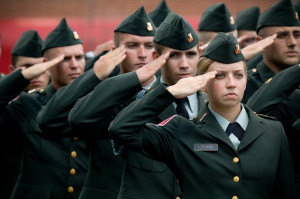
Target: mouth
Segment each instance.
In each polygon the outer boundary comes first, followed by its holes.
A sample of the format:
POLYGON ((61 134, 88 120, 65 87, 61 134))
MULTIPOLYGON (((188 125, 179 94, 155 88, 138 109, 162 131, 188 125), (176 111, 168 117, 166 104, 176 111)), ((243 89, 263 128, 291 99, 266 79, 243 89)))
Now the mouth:
POLYGON ((69 75, 73 78, 78 78, 76 77, 80 76, 80 73, 73 73, 69 75))
POLYGON ((33 81, 29 83, 32 85, 37 86, 41 85, 41 82, 39 81, 33 81))
POLYGON ((135 66, 142 67, 147 64, 145 63, 138 63, 136 64, 135 65, 135 66))
POLYGON ((288 57, 293 57, 298 56, 298 52, 296 51, 287 51, 286 54, 288 57))
POLYGON ((237 97, 237 94, 233 92, 229 92, 231 93, 228 93, 224 96, 226 97, 233 98, 237 97))
POLYGON ((190 77, 190 73, 181 73, 179 74, 180 78, 185 78, 190 77))

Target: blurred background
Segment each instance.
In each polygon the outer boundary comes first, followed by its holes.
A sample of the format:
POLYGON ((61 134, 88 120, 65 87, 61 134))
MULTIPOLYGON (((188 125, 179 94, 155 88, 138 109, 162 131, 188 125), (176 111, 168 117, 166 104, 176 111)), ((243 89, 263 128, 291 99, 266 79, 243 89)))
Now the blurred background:
MULTIPOLYGON (((118 24, 126 17, 136 11, 143 4, 147 13, 151 12, 162 0, 0 0, 0 30, 2 45, 2 55, 0 59, 0 73, 9 74, 8 67, 10 63, 10 53, 15 43, 19 38, 23 32, 32 29, 37 30, 42 38, 45 39, 46 35, 56 27, 60 21, 62 17, 66 17, 68 23, 73 30, 77 32, 84 43, 85 52, 93 50, 97 45, 113 38, 113 31, 118 24)), ((203 11, 208 7, 216 3, 225 3, 233 16, 235 18, 237 12, 253 6, 259 6, 262 13, 279 0, 223 0, 222 2, 217 0, 166 0, 169 7, 176 13, 184 17, 196 30, 203 11)))

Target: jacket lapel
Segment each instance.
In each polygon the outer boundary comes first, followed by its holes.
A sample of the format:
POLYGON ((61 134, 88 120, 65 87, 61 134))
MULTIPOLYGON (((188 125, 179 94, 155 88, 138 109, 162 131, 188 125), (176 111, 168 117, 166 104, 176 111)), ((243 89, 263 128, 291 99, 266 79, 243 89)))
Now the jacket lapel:
POLYGON ((209 110, 206 103, 206 106, 200 110, 199 117, 195 123, 198 128, 208 134, 212 136, 229 146, 234 150, 236 150, 235 149, 232 143, 229 138, 224 131, 216 119, 213 115, 209 110))
POLYGON ((262 121, 258 116, 254 114, 252 110, 251 110, 246 106, 244 105, 249 117, 249 122, 247 128, 239 146, 237 150, 240 151, 244 148, 250 144, 261 135, 264 131, 263 124, 262 126, 262 121))

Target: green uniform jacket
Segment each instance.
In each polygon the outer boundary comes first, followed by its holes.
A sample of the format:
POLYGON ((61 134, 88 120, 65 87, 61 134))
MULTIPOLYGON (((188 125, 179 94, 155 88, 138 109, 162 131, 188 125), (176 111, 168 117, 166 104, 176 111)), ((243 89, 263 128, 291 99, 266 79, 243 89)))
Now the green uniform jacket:
POLYGON ((14 134, 14 136, 22 139, 22 161, 20 173, 18 179, 11 197, 13 199, 30 199, 34 198, 39 199, 69 199, 78 198, 80 192, 87 172, 88 163, 87 150, 86 144, 83 140, 70 138, 58 139, 44 136, 38 127, 36 121, 36 116, 41 107, 46 104, 56 91, 51 84, 44 90, 29 94, 24 92, 16 99, 9 103, 9 101, 15 98, 20 91, 17 92, 13 89, 18 79, 23 78, 20 69, 10 76, 11 84, 6 86, 12 90, 6 94, 6 100, 1 100, 0 122, 0 126, 12 126, 17 130, 9 132, 14 134), (71 151, 76 150, 79 155, 75 158, 71 157, 71 151), (73 176, 70 172, 72 168, 76 168, 76 172, 73 176))
MULTIPOLYGON (((17 128, 9 124, 1 127, 1 136, 3 140, 0 146, 0 155, 1 159, 0 170, 3 171, 0 180, 0 191, 2 199, 9 199, 12 191, 17 180, 19 174, 21 157, 22 152, 21 143, 21 137, 15 136, 13 132, 17 132, 17 128)), ((12 97, 9 95, 18 96, 21 92, 25 92, 24 89, 29 83, 20 73, 16 74, 11 74, 0 80, 0 103, 1 109, 7 105, 7 101, 12 97), (15 86, 11 87, 12 83, 15 86)))
MULTIPOLYGON (((96 135, 98 134, 88 134, 87 131, 79 132, 71 128, 68 122, 68 116, 71 109, 78 99, 90 93, 98 84, 102 84, 100 80, 96 76, 92 70, 89 70, 68 85, 58 90, 56 93, 43 109, 39 113, 37 119, 41 129, 47 134, 58 137, 69 137, 78 136, 86 141, 89 149, 89 164, 88 172, 85 183, 79 198, 82 199, 97 199, 101 198, 110 199, 115 199, 119 190, 123 166, 123 162, 121 157, 116 157, 113 153, 110 139, 99 139, 96 135)), ((80 156, 81 154, 76 153, 80 156)), ((106 130, 107 132, 107 125, 106 130)))
POLYGON ((293 168, 287 139, 283 128, 280 122, 263 119, 254 114, 249 108, 245 107, 249 117, 249 123, 244 136, 237 150, 236 151, 229 138, 225 133, 213 115, 209 111, 207 107, 202 109, 199 115, 200 117, 193 122, 178 116, 173 116, 157 125, 150 123, 146 124, 159 114, 162 110, 173 102, 174 98, 163 86, 159 86, 139 101, 134 102, 121 112, 110 125, 109 131, 113 137, 125 143, 127 147, 145 154, 148 156, 164 162, 168 165, 178 178, 183 191, 183 198, 192 199, 200 198, 213 199, 241 198, 244 199, 261 199, 278 198, 285 199, 290 198, 294 184, 293 168))
MULTIPOLYGON (((122 109, 135 99, 135 94, 142 89, 139 81, 135 72, 131 72, 117 77, 108 79, 99 84, 92 93, 78 101, 70 113, 69 118, 71 126, 75 129, 90 129, 90 132, 97 131, 100 137, 108 133, 107 130, 99 130, 103 125, 107 128, 109 124, 119 112, 122 109), (105 118, 109 118, 109 120, 105 120, 105 118), (99 127, 98 129, 94 127, 99 127)), ((124 158, 124 169, 120 191, 118 199, 143 199, 150 199, 157 198, 161 199, 166 198, 175 198, 181 194, 181 192, 174 175, 167 167, 164 163, 156 161, 133 151, 125 149, 122 154, 124 158)), ((161 121, 172 115, 176 113, 173 105, 169 106, 156 120, 161 121)))
POLYGON ((295 195, 295 199, 300 198, 300 159, 299 155, 300 151, 300 117, 294 124, 292 128, 293 130, 293 134, 296 145, 295 146, 295 153, 298 155, 293 156, 295 164, 296 169, 296 180, 295 195))

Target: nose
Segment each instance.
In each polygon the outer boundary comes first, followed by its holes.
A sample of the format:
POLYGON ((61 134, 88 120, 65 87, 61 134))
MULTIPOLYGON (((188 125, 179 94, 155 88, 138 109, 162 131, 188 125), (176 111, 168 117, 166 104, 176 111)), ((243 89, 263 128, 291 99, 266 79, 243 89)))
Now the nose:
POLYGON ((146 51, 144 46, 142 45, 141 45, 138 50, 138 57, 144 59, 146 58, 146 51))
POLYGON ((187 58, 184 54, 181 58, 180 68, 188 68, 189 67, 189 63, 187 58))
POLYGON ((227 76, 227 83, 226 84, 227 88, 235 88, 236 86, 236 82, 234 78, 233 74, 231 74, 227 76))
POLYGON ((296 46, 297 42, 297 39, 293 36, 295 35, 291 34, 288 39, 288 46, 296 46))
POLYGON ((70 68, 77 68, 79 66, 78 62, 75 57, 72 57, 70 61, 70 68))

